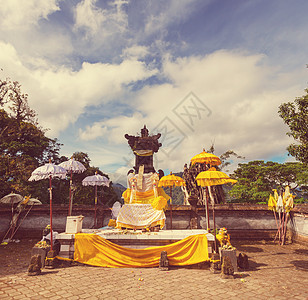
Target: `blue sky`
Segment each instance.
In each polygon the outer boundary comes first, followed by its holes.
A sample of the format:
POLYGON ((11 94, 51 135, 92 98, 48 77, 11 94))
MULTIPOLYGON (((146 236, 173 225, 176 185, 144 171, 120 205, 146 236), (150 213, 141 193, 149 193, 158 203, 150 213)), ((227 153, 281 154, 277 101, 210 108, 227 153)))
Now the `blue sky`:
MULTIPOLYGON (((288 129, 277 114, 279 105, 303 95, 307 86, 308 20, 306 16, 308 2, 304 0, 253 0, 185 0, 164 1, 160 0, 121 0, 111 1, 89 0, 51 1, 35 0, 0 0, 0 54, 1 78, 9 77, 20 82, 24 92, 28 93, 30 106, 37 111, 40 124, 45 128, 49 128, 48 135, 59 139, 63 146, 60 154, 70 157, 74 151, 82 151, 88 153, 93 165, 98 166, 114 180, 124 183, 126 174, 133 164, 133 157, 124 137, 124 133, 137 134, 145 123, 152 133, 161 132, 163 145, 155 160, 155 167, 176 172, 181 170, 191 157, 214 144, 217 156, 230 149, 245 157, 247 161, 258 159, 280 161, 289 160, 285 148, 293 141, 285 134, 288 129)), ((230 171, 234 169, 239 161, 235 159, 230 171)))

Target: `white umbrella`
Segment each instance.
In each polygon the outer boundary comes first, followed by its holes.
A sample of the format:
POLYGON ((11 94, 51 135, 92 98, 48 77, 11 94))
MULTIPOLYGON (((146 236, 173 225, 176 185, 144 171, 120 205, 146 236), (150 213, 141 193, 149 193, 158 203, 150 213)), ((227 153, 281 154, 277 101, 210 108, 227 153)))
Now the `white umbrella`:
POLYGON ((27 201, 27 205, 42 205, 42 202, 39 200, 35 198, 30 198, 28 202, 27 201))
POLYGON ((72 191, 72 174, 75 173, 81 173, 85 171, 86 169, 84 165, 81 162, 77 161, 72 157, 72 158, 67 161, 60 163, 59 166, 62 167, 68 171, 70 171, 70 180, 69 199, 69 210, 68 215, 71 216, 72 211, 72 207, 73 203, 71 195, 72 194, 71 189, 72 191))
POLYGON ((84 186, 95 186, 95 208, 94 223, 94 227, 96 227, 96 219, 97 201, 97 186, 101 186, 103 185, 109 187, 110 182, 108 178, 104 176, 97 174, 97 172, 96 171, 95 175, 86 177, 83 179, 82 184, 84 186))
POLYGON ((49 163, 48 163, 43 166, 39 167, 32 172, 31 177, 27 180, 32 181, 36 181, 44 179, 49 179, 49 183, 50 189, 49 187, 50 201, 50 218, 51 244, 51 251, 53 246, 52 233, 52 186, 51 182, 52 178, 57 177, 61 179, 65 179, 67 171, 67 170, 59 166, 52 164, 50 159, 49 163))
POLYGON ((19 203, 20 202, 24 199, 22 195, 14 193, 11 193, 5 196, 0 199, 0 203, 7 204, 11 204, 12 218, 13 216, 14 207, 13 207, 15 203, 19 203))
POLYGON ((19 194, 13 193, 11 193, 5 196, 0 199, 0 203, 7 204, 12 204, 21 202, 23 200, 23 196, 22 196, 19 194))

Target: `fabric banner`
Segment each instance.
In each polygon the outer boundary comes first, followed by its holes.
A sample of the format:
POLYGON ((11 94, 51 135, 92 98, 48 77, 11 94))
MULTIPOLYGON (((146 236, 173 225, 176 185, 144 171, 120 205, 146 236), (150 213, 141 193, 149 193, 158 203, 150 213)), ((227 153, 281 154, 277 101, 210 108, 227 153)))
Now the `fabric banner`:
POLYGON ((161 251, 166 251, 169 262, 169 265, 180 266, 190 265, 210 260, 209 259, 208 254, 208 244, 206 235, 204 234, 190 236, 184 239, 166 246, 151 247, 144 249, 136 249, 126 248, 113 243, 95 234, 89 234, 79 233, 75 235, 75 245, 74 260, 78 262, 94 266, 109 267, 117 268, 118 267, 155 267, 159 266, 161 251))
POLYGON ((139 229, 140 228, 149 227, 155 223, 159 222, 160 225, 164 226, 166 217, 162 210, 156 210, 149 204, 124 204, 118 214, 117 219, 117 227, 128 225, 126 227, 139 229))

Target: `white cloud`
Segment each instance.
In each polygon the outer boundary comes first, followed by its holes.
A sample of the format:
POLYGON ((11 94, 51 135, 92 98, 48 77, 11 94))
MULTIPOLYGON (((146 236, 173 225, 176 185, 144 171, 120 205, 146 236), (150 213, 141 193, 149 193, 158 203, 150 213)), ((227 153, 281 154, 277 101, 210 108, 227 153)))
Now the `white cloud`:
POLYGON ((79 116, 88 105, 96 106, 111 101, 116 98, 120 98, 128 90, 127 85, 139 80, 143 80, 151 76, 157 72, 156 70, 148 70, 146 65, 140 61, 132 60, 126 60, 119 64, 107 64, 95 63, 97 64, 84 63, 79 71, 73 71, 65 67, 56 69, 50 68, 32 70, 24 66, 15 50, 11 45, 1 43, 0 52, 0 63, 6 74, 15 80, 20 81, 24 90, 29 94, 29 101, 31 106, 37 111, 41 125, 46 128, 50 128, 50 135, 55 136, 61 131, 65 129, 69 124, 76 121, 79 116))
POLYGON ((248 160, 261 159, 269 159, 274 156, 284 155, 286 146, 292 141, 285 135, 287 128, 278 114, 278 108, 281 103, 291 100, 302 93, 305 86, 302 72, 298 70, 289 74, 268 66, 266 56, 257 54, 248 54, 224 51, 219 51, 210 55, 175 59, 165 59, 163 66, 163 75, 168 79, 169 83, 145 87, 137 93, 134 105, 143 114, 125 118, 120 117, 107 121, 113 125, 113 142, 120 143, 120 140, 126 142, 123 138, 123 132, 135 135, 145 123, 151 131, 167 118, 175 124, 175 128, 166 123, 168 131, 174 130, 174 138, 182 138, 184 133, 184 140, 171 152, 170 141, 164 141, 162 147, 157 156, 157 167, 174 171, 182 170, 184 163, 188 163, 191 157, 201 152, 203 148, 208 148, 214 142, 217 155, 231 149, 243 156, 248 160), (189 103, 183 100, 191 91, 211 110, 211 114, 202 113, 199 120, 196 111, 189 107, 189 103), (174 112, 186 106, 187 112, 193 115, 191 129, 174 112), (133 124, 132 128, 127 128, 128 124, 133 124))
POLYGON ((147 54, 148 56, 149 52, 148 47, 137 45, 135 45, 124 49, 122 53, 122 57, 127 58, 135 58, 139 59, 144 58, 147 54))
POLYGON ((120 3, 119 1, 111 2, 109 9, 103 9, 96 6, 97 0, 84 0, 77 4, 75 11, 75 30, 85 30, 85 36, 87 39, 96 36, 103 37, 105 38, 116 33, 122 33, 126 31, 127 25, 127 17, 126 13, 122 9, 122 5, 128 3, 126 2, 120 3))
POLYGON ((107 128, 104 126, 103 126, 101 122, 96 122, 91 126, 87 125, 85 130, 79 129, 79 136, 81 139, 82 140, 87 141, 96 139, 96 138, 104 136, 107 132, 107 128))
POLYGON ((85 0, 77 4, 76 9, 76 25, 75 23, 76 28, 81 28, 85 27, 89 30, 90 34, 92 33, 96 34, 100 28, 102 23, 106 18, 104 15, 104 10, 95 7, 96 0, 85 0))
POLYGON ((196 7, 194 4, 198 5, 196 0, 172 0, 167 2, 163 1, 164 2, 149 2, 149 6, 148 9, 150 13, 147 18, 144 30, 145 34, 150 35, 156 32, 159 32, 163 34, 166 33, 166 28, 169 24, 173 23, 173 24, 179 21, 183 22, 187 18, 191 15, 190 14, 196 7))
POLYGON ((59 4, 61 0, 51 0, 47 1, 35 0, 12 0, 8 1, 4 0, 0 0, 0 8, 1 6, 0 15, 0 26, 4 29, 8 30, 15 29, 23 30, 29 26, 37 24, 39 20, 43 19, 47 19, 49 15, 59 10, 59 4))

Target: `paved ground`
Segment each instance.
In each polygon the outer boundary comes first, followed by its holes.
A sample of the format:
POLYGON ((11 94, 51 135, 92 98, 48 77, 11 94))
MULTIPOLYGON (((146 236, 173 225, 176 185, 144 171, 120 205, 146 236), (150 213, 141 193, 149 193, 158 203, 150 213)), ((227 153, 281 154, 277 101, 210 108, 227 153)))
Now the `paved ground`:
POLYGON ((54 269, 43 269, 42 274, 38 276, 27 276, 26 272, 29 261, 30 251, 35 241, 22 241, 17 244, 10 244, 6 246, 0 246, 0 299, 66 299, 153 299, 279 299, 308 299, 308 248, 297 244, 280 246, 271 242, 257 242, 245 241, 233 243, 240 252, 244 252, 249 256, 250 270, 236 273, 236 279, 221 279, 219 274, 214 274, 206 269, 175 268, 168 271, 160 271, 156 268, 142 269, 117 269, 93 267, 81 265, 54 269))

